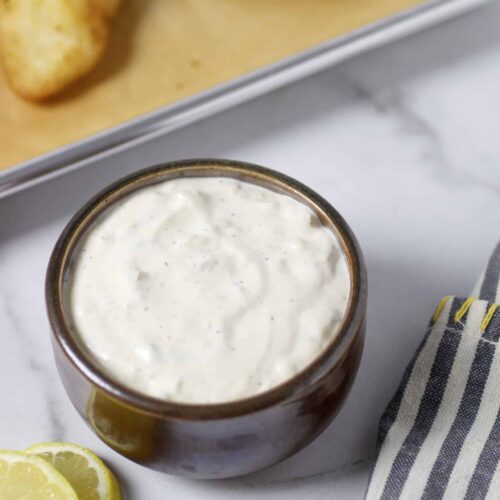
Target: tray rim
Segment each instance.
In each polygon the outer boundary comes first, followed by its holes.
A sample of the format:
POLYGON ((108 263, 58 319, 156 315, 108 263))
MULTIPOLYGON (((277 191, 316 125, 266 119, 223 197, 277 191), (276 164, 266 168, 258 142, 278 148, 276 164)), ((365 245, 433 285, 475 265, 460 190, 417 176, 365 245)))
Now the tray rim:
POLYGON ((489 0, 423 0, 422 3, 340 36, 328 40, 315 46, 175 102, 163 106, 20 163, 0 170, 0 199, 11 194, 131 148, 252 99, 318 72, 353 56, 431 26, 487 2, 489 0))

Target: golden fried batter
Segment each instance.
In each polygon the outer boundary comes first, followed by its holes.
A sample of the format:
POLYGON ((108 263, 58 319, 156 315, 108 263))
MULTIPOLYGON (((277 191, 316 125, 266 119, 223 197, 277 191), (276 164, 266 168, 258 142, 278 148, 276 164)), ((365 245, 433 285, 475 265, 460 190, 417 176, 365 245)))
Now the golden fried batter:
POLYGON ((122 0, 89 0, 91 4, 95 6, 99 10, 107 17, 113 16, 120 4, 122 0))
POLYGON ((118 0, 0 0, 0 52, 8 81, 17 93, 30 100, 42 100, 57 93, 92 69, 101 57, 106 45, 109 28, 109 19, 118 4, 118 0))

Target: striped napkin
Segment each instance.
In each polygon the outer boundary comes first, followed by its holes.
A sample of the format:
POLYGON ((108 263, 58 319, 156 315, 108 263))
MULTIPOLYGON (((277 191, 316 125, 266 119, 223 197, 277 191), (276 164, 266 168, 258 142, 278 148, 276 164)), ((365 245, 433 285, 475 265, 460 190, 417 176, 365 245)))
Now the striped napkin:
POLYGON ((500 499, 500 350, 497 346, 500 335, 500 285, 500 243, 496 249, 476 289, 477 298, 445 297, 440 303, 431 321, 426 335, 404 375, 401 384, 382 417, 379 427, 376 456, 366 496, 367 500, 380 499, 500 499))

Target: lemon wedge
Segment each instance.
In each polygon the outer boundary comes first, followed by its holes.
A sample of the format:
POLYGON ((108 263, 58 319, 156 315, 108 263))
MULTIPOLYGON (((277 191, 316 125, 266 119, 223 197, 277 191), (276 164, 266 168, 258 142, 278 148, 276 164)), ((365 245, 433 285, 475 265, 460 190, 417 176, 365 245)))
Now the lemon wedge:
POLYGON ((120 488, 115 477, 101 459, 88 449, 71 443, 40 443, 29 448, 24 452, 44 460, 57 470, 69 483, 75 491, 79 500, 121 500, 120 488))
POLYGON ((15 451, 0 451, 0 499, 5 500, 42 500, 46 499, 57 500, 78 500, 78 497, 68 481, 56 470, 39 457, 15 451))

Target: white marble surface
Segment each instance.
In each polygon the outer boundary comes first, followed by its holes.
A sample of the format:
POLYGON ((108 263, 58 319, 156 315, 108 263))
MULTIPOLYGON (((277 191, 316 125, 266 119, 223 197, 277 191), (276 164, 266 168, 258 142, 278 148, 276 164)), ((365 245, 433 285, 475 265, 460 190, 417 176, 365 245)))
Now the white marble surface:
POLYGON ((0 201, 0 448, 22 448, 37 441, 70 440, 91 447, 107 459, 122 480, 127 499, 199 498, 216 499, 361 498, 365 489, 377 422, 420 338, 438 299, 446 293, 468 294, 500 233, 500 7, 496 2, 462 18, 365 55, 302 82, 86 169, 0 201), (148 164, 180 158, 202 156, 225 157, 257 162, 286 172, 316 189, 341 211, 357 234, 367 259, 370 287, 367 341, 360 372, 346 405, 332 426, 314 443, 290 460, 252 477, 227 481, 195 482, 155 473, 125 460, 101 443, 84 425, 69 402, 60 383, 53 362, 43 298, 43 279, 49 253, 62 227, 74 211, 97 190, 118 177, 148 164))

